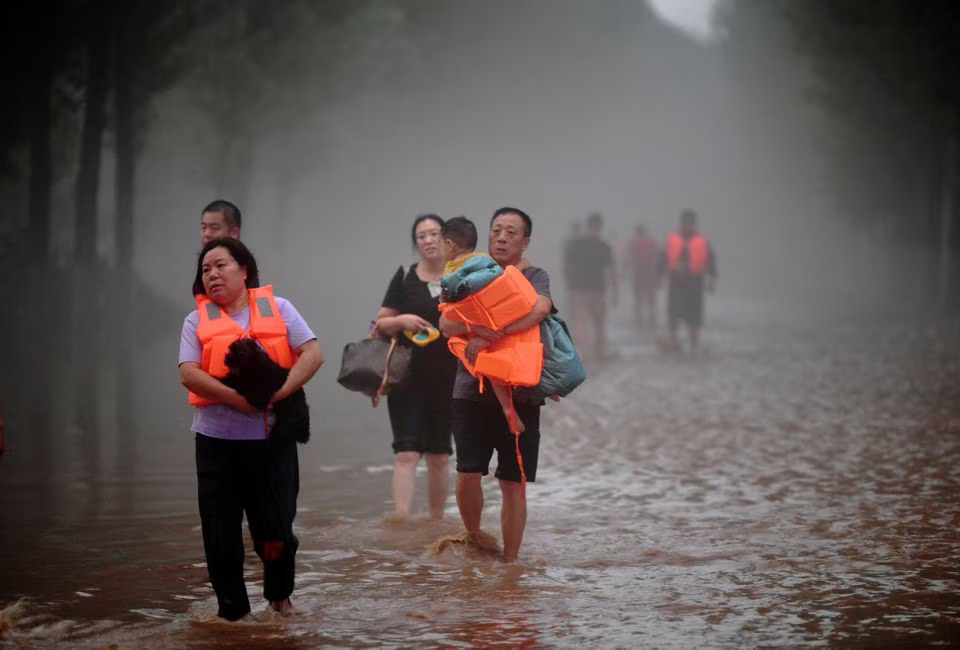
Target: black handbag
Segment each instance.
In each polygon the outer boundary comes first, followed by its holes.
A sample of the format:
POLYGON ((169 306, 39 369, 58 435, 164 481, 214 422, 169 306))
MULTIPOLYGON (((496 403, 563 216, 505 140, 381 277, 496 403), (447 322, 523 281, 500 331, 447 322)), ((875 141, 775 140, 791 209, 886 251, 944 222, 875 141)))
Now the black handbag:
POLYGON ((398 344, 396 335, 390 339, 375 337, 349 343, 345 346, 337 381, 348 390, 360 392, 370 397, 375 407, 381 396, 395 390, 402 390, 409 383, 412 359, 412 350, 407 346, 398 344))

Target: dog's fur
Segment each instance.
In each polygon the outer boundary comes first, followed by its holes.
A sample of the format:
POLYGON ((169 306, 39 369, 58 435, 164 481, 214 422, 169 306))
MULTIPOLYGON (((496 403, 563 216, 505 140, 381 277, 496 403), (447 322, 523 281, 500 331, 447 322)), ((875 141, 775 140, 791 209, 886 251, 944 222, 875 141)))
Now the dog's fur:
MULTIPOLYGON (((274 393, 282 386, 289 372, 273 361, 253 339, 243 338, 231 343, 225 361, 230 373, 221 381, 245 397, 248 403, 255 408, 262 410, 266 409, 274 393)), ((269 436, 269 441, 282 442, 293 440, 305 444, 310 438, 309 413, 304 390, 300 388, 289 396, 272 404, 276 418, 274 426, 269 436)))

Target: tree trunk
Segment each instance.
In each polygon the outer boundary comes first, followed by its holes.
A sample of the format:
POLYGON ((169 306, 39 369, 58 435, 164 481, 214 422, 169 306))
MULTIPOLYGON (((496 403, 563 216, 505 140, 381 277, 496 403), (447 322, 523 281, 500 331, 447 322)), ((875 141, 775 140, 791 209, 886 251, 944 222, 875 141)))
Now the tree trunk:
POLYGON ((53 70, 49 55, 43 54, 43 48, 39 48, 35 77, 30 89, 30 158, 28 207, 29 211, 29 231, 31 254, 34 263, 45 272, 49 266, 51 204, 50 193, 52 177, 51 133, 52 127, 51 100, 53 84, 53 70))
POLYGON ((97 234, 97 206, 103 132, 105 127, 105 105, 107 93, 108 52, 106 39, 93 35, 87 49, 88 69, 84 106, 85 110, 81 144, 80 160, 75 189, 76 229, 74 246, 76 264, 92 267, 95 263, 97 234))
POLYGON ((119 327, 115 343, 117 364, 116 371, 120 461, 130 470, 135 457, 136 437, 134 410, 134 376, 132 362, 132 343, 133 329, 130 320, 133 313, 133 223, 136 155, 135 150, 134 115, 135 107, 133 81, 129 58, 130 44, 127 36, 120 29, 115 52, 114 102, 116 171, 115 188, 115 243, 116 249, 115 292, 117 320, 119 327))
POLYGON ((101 297, 99 287, 96 249, 97 239, 97 213, 102 143, 105 124, 105 105, 107 93, 108 57, 107 41, 98 34, 92 34, 87 48, 88 62, 85 98, 85 111, 82 134, 79 166, 75 189, 74 285, 72 305, 73 323, 71 330, 73 349, 74 384, 77 388, 75 418, 84 436, 83 447, 92 454, 97 450, 99 392, 97 364, 90 361, 102 358, 99 342, 101 297))
POLYGON ((953 220, 956 200, 957 140, 957 123, 956 116, 952 114, 947 121, 947 128, 944 140, 942 178, 940 194, 939 271, 938 284, 939 298, 938 302, 941 309, 945 310, 949 308, 952 297, 951 290, 952 261, 951 257, 953 220))
MULTIPOLYGON (((50 295, 54 288, 50 244, 52 163, 51 138, 53 123, 51 107, 54 77, 54 62, 47 48, 41 47, 36 50, 35 66, 29 90, 29 104, 28 243, 34 272, 29 274, 30 284, 27 295, 44 296, 45 299, 35 301, 27 319, 20 324, 27 336, 34 335, 50 323, 53 312, 52 306, 63 294, 50 295)), ((29 373, 27 383, 33 387, 27 406, 31 438, 36 444, 37 466, 43 471, 49 465, 51 450, 49 439, 51 428, 50 420, 53 372, 50 365, 58 358, 51 346, 41 345, 36 347, 35 356, 27 367, 29 373)), ((37 9, 36 24, 31 26, 39 35, 44 13, 53 10, 55 3, 47 3, 37 9)), ((57 335, 48 332, 56 340, 57 335)))

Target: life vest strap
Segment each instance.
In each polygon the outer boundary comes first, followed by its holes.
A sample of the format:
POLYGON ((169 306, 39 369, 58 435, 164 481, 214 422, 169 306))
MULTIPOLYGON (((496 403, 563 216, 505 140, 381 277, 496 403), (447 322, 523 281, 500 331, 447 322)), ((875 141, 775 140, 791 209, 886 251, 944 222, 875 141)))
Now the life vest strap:
POLYGON ((521 476, 521 496, 524 501, 526 500, 526 476, 524 468, 523 459, 519 443, 520 432, 518 430, 518 415, 515 408, 513 397, 513 390, 511 386, 508 386, 508 425, 515 438, 515 447, 518 464, 521 476))
POLYGON ((391 338, 391 342, 386 357, 384 370, 381 382, 376 392, 371 398, 372 406, 377 407, 381 397, 385 394, 385 390, 389 379, 389 366, 392 355, 397 343, 397 335, 395 335, 391 338))

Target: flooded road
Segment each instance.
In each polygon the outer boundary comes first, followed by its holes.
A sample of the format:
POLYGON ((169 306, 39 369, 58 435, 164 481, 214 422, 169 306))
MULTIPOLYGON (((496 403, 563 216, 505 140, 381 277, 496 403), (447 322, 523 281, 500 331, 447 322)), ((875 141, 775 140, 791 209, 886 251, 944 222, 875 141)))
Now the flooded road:
MULTIPOLYGON (((871 325, 851 319, 828 321, 772 315, 754 305, 719 301, 710 304, 704 354, 697 358, 664 355, 652 339, 620 323, 611 336, 618 353, 568 399, 544 408, 539 480, 528 488, 529 521, 519 564, 507 565, 457 546, 434 557, 429 551, 435 539, 461 530, 452 497, 444 522, 388 522, 390 461, 385 412, 372 412, 358 399, 358 423, 331 432, 315 412, 313 441, 301 450, 302 485, 296 529, 301 540, 293 617, 269 615, 259 599, 261 573, 251 551, 246 565, 254 614, 238 624, 221 624, 206 576, 195 501, 192 444, 186 432, 130 475, 105 464, 99 477, 84 476, 70 464, 41 479, 4 457, 0 463, 3 562, 0 566, 0 640, 11 647, 201 647, 211 645, 246 647, 508 647, 956 646, 960 637, 960 323, 871 325), (356 440, 365 438, 368 452, 357 452, 356 440)), ((499 496, 494 479, 487 478, 484 527, 498 534, 499 496)), ((423 508, 422 475, 416 501, 423 508)))

